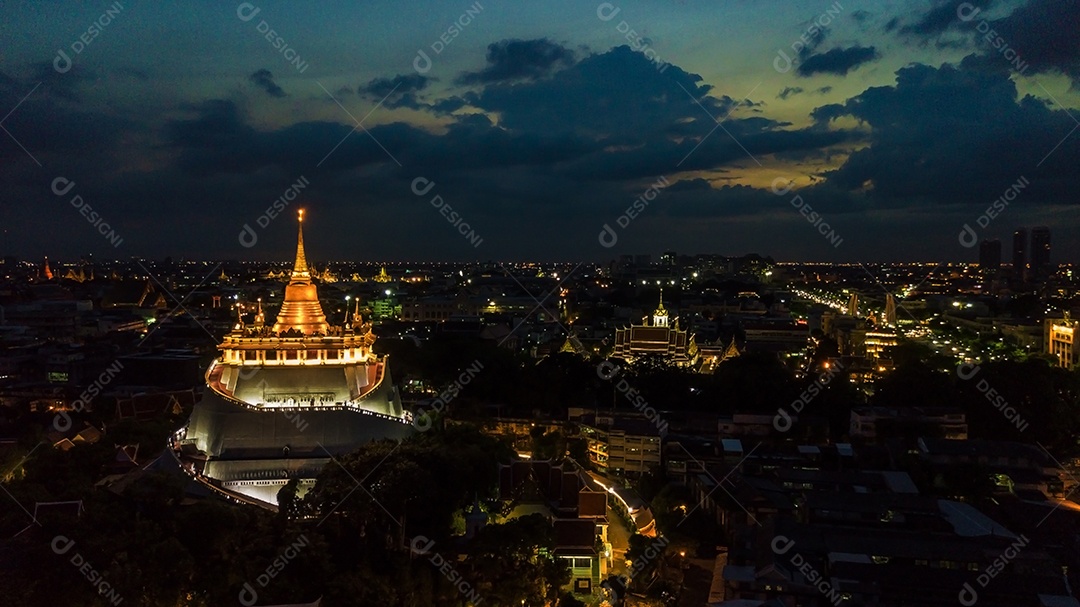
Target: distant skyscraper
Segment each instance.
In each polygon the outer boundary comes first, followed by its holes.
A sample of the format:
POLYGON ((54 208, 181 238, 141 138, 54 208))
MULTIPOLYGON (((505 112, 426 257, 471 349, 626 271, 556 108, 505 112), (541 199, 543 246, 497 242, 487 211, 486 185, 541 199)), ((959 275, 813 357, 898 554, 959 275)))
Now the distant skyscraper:
POLYGON ((857 293, 852 293, 848 304, 848 308, 847 312, 849 316, 856 317, 858 316, 858 297, 857 293))
POLYGON ((1050 228, 1043 226, 1032 228, 1031 235, 1031 275, 1034 279, 1043 280, 1049 277, 1052 272, 1050 260, 1051 239, 1050 228))
POLYGON ((979 252, 979 266, 981 270, 995 272, 999 271, 1002 258, 1002 246, 1000 240, 994 239, 981 241, 979 252))
POLYGON ((1019 228, 1014 232, 1013 239, 1013 253, 1012 258, 1013 274, 1016 279, 1021 280, 1025 279, 1027 264, 1027 230, 1024 228, 1019 228))

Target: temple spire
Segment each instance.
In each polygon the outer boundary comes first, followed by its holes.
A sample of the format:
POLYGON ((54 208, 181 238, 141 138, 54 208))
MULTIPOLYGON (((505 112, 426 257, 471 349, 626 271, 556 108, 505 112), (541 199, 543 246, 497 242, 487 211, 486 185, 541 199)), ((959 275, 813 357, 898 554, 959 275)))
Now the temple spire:
POLYGON ((262 299, 258 297, 257 310, 254 322, 254 326, 261 329, 265 324, 265 316, 262 307, 262 299))
POLYGON ((653 320, 653 326, 668 326, 668 320, 669 318, 668 313, 663 304, 663 294, 661 286, 658 308, 654 311, 653 320))
POLYGON ((310 280, 310 274, 304 248, 302 221, 303 223, 304 210, 300 209, 298 213, 298 237, 297 248, 293 271, 291 277, 293 281, 300 280, 310 280))
POLYGON ((294 266, 289 282, 286 286, 284 300, 273 327, 275 333, 294 330, 306 335, 317 334, 327 334, 329 327, 319 301, 317 292, 309 270, 304 249, 302 228, 303 210, 300 209, 297 250, 294 266))

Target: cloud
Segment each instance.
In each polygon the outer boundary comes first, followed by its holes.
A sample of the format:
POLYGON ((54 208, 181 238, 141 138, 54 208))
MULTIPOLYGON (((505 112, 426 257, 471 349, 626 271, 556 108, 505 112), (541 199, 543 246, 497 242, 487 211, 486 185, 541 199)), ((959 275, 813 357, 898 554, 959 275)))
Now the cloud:
POLYGON ((809 56, 797 68, 798 75, 806 77, 819 73, 843 75, 865 63, 873 61, 880 57, 875 47, 863 47, 856 46, 848 48, 835 48, 823 53, 809 56))
POLYGON ((946 64, 938 68, 917 64, 897 70, 895 86, 873 87, 841 103, 817 107, 812 114, 822 127, 841 117, 852 117, 869 127, 866 145, 854 152, 838 169, 826 173, 825 190, 851 195, 865 194, 869 200, 889 206, 924 206, 974 204, 984 208, 1023 175, 1033 183, 1030 189, 1015 205, 1052 204, 1075 204, 1074 184, 1080 173, 1073 159, 1080 155, 1080 137, 1065 138, 1075 123, 1064 110, 1058 110, 1031 96, 1020 97, 1006 67, 985 57, 970 55, 958 65, 946 64))
MULTIPOLYGON (((1080 81, 1080 44, 1077 37, 1080 24, 1080 0, 1032 0, 1004 18, 990 23, 991 28, 997 31, 1003 40, 1018 53, 1022 61, 1029 63, 1036 72, 1059 71, 1069 76, 1075 89, 1080 81)), ((984 38, 978 43, 990 45, 984 38)), ((992 53, 996 49, 988 48, 986 53, 992 53)))
POLYGON ((930 8, 921 14, 912 22, 902 25, 900 18, 893 18, 886 27, 887 32, 894 29, 901 35, 922 38, 928 38, 940 36, 948 30, 957 28, 966 24, 959 19, 957 11, 962 4, 968 4, 981 9, 985 8, 995 0, 971 0, 963 2, 959 0, 937 0, 930 8))
POLYGON ((357 92, 361 95, 378 100, 393 94, 398 95, 418 92, 426 88, 432 79, 419 74, 400 74, 392 78, 375 78, 359 87, 357 92))
POLYGON ((467 105, 465 100, 458 96, 454 96, 438 100, 434 102, 428 102, 421 98, 420 92, 428 88, 435 79, 416 74, 400 74, 392 78, 376 78, 358 87, 357 94, 377 102, 381 102, 383 106, 389 109, 406 108, 418 111, 428 111, 438 115, 448 115, 467 105))
POLYGON ((804 92, 804 89, 800 87, 784 87, 777 96, 777 98, 784 100, 788 99, 791 96, 799 94, 804 92))
POLYGON ((993 0, 973 0, 963 3, 956 0, 940 0, 910 23, 902 24, 899 19, 894 19, 886 30, 894 30, 903 37, 923 43, 932 42, 939 48, 969 48, 983 55, 992 56, 1008 47, 1018 54, 1017 66, 1030 66, 1036 72, 1060 72, 1070 77, 1075 88, 1080 77, 1080 44, 1076 43, 1077 25, 1080 21, 1080 0, 1027 0, 1000 19, 991 19, 987 11, 994 6, 993 0), (962 5, 966 5, 963 12, 966 19, 961 19, 957 9, 962 5))
POLYGON ((260 88, 272 97, 279 98, 287 96, 287 93, 279 86, 275 83, 271 72, 265 68, 257 71, 249 76, 249 80, 255 85, 260 88))
POLYGON ((487 67, 475 72, 464 72, 456 79, 457 83, 465 85, 485 84, 543 77, 558 69, 571 65, 574 61, 574 53, 569 49, 544 38, 529 40, 511 39, 489 44, 486 56, 487 67))

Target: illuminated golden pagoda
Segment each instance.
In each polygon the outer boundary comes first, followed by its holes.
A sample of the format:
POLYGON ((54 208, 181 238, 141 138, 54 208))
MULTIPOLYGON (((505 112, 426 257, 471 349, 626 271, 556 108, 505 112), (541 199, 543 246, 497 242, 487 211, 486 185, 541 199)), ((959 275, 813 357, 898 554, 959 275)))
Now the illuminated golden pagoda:
POLYGON ((285 298, 273 327, 275 333, 290 331, 296 331, 305 335, 327 334, 329 327, 321 307, 308 265, 304 247, 302 222, 304 210, 300 210, 298 216, 298 238, 296 255, 293 269, 285 291, 285 298))
POLYGON ((236 324, 219 345, 220 355, 206 370, 207 393, 195 407, 188 425, 178 434, 175 452, 186 470, 200 481, 241 499, 273 507, 278 489, 294 477, 300 480, 300 490, 306 492, 330 457, 347 453, 372 440, 406 437, 414 431, 391 379, 387 357, 373 353, 374 335, 357 308, 343 325, 329 325, 323 312, 303 248, 302 214, 294 265, 276 321, 269 327, 259 299, 252 324, 244 323, 242 303, 236 324))

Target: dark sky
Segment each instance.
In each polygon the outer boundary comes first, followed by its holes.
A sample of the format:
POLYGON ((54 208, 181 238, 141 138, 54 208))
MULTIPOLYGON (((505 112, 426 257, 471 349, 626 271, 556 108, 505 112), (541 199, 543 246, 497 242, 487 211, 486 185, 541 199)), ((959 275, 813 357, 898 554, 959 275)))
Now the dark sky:
POLYGON ((360 2, 82 2, 4 2, 0 38, 0 253, 67 260, 81 255, 259 259, 290 258, 297 208, 304 206, 309 255, 316 260, 605 260, 624 253, 760 252, 788 261, 975 260, 977 248, 962 247, 958 235, 967 223, 979 238, 1010 240, 1016 226, 1050 225, 1056 262, 1080 258, 1080 88, 1080 0, 826 2, 794 0, 716 0, 516 3, 433 0, 401 6, 360 2), (294 184, 304 185, 276 220, 259 219, 294 184), (1009 199, 994 218, 979 217, 1002 196, 1009 199), (634 219, 620 218, 643 195, 634 219))

